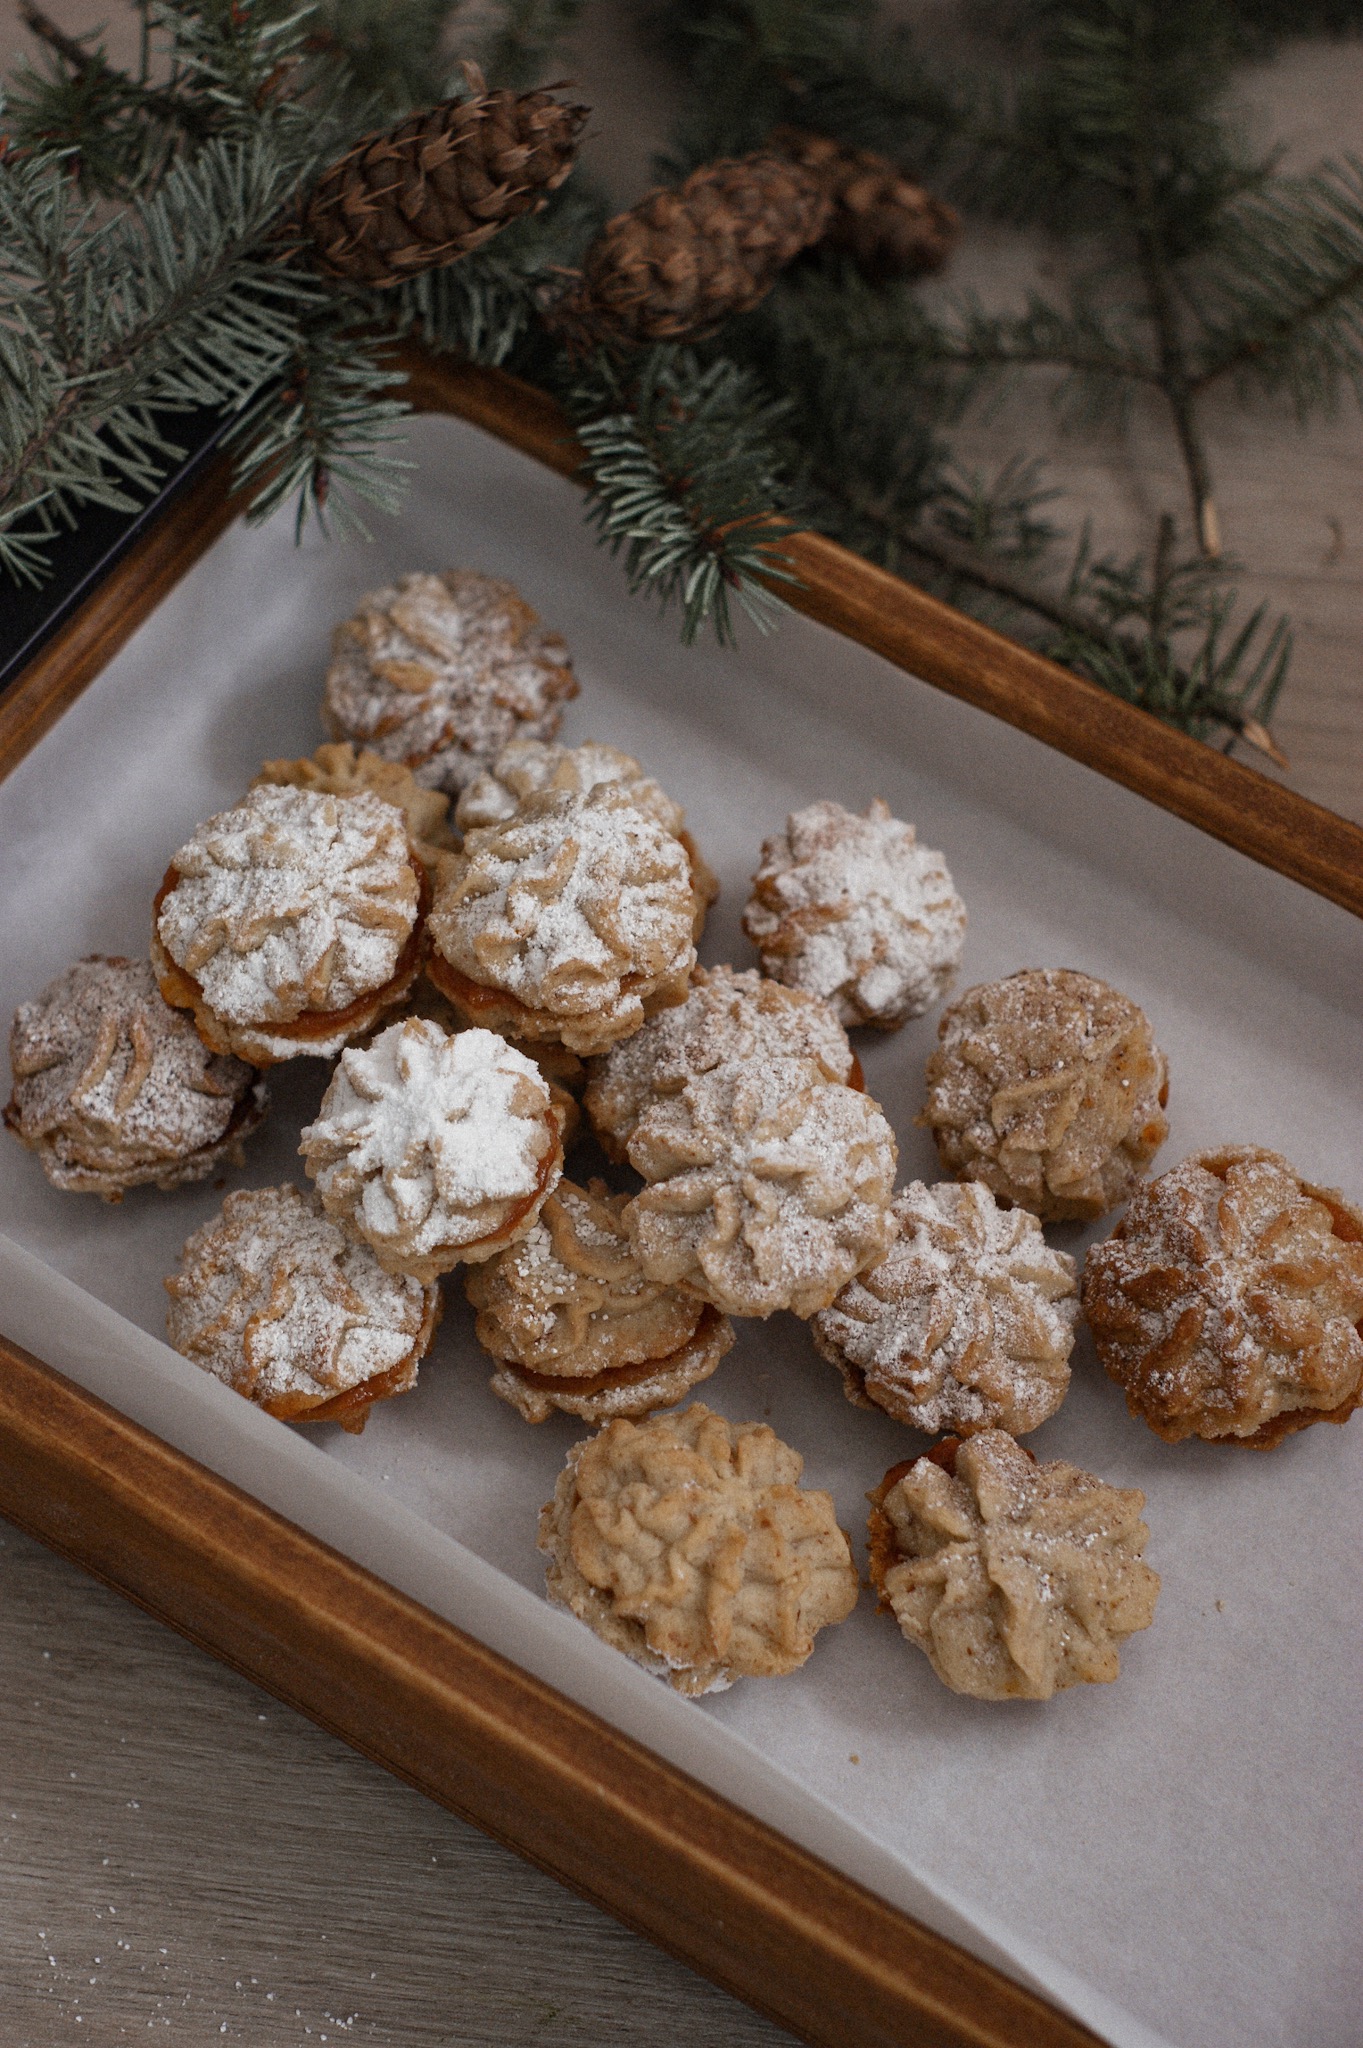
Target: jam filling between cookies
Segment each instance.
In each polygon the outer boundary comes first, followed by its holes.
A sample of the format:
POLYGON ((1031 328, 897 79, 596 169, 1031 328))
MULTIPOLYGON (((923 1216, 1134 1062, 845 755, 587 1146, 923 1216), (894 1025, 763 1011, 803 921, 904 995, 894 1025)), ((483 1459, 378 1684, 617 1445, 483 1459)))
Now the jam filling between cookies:
POLYGON ((710 1340, 721 1318, 717 1310, 706 1304, 691 1336, 674 1350, 659 1357, 603 1370, 588 1377, 538 1372, 511 1361, 497 1360, 499 1370, 510 1372, 531 1389, 551 1394, 565 1392, 584 1397, 593 1396, 648 1380, 678 1367, 710 1340))

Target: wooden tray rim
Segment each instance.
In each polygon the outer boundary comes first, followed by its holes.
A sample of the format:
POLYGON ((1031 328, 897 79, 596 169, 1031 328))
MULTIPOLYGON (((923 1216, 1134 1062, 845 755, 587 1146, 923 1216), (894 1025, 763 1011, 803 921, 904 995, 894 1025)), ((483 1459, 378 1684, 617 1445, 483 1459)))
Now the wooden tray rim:
MULTIPOLYGON (((1098 2039, 1087 2028, 886 1902, 118 1413, 19 1347, 0 1338, 0 1512, 229 1664, 793 2031, 815 2043, 940 2044, 944 2048, 1069 2048, 1098 2039)), ((1093 687, 817 535, 798 535, 787 549, 802 582, 781 592, 797 607, 923 679, 1026 731, 1353 912, 1363 916, 1363 830, 1093 687)), ((239 512, 226 461, 213 461, 37 658, 0 704, 0 778, 30 751, 239 512)), ((544 394, 506 375, 401 350, 417 409, 455 413, 569 476, 577 464, 563 416, 544 394)))

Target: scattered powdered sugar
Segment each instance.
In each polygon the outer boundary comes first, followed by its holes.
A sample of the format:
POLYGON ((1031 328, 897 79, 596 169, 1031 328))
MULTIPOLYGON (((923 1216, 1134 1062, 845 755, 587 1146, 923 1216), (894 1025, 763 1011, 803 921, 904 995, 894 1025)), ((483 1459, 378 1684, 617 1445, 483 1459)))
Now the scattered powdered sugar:
POLYGON ((178 880, 159 910, 156 933, 171 959, 198 982, 210 1009, 235 1024, 291 1022, 305 1012, 336 1012, 388 982, 418 918, 419 884, 411 863, 404 815, 393 805, 368 792, 347 796, 285 786, 260 786, 231 809, 208 820, 173 857, 178 880))
POLYGON ((23 1142, 39 1152, 50 1179, 64 1189, 116 1195, 129 1186, 154 1181, 166 1187, 207 1175, 222 1155, 222 1142, 231 1128, 234 1140, 261 1121, 266 1095, 255 1069, 233 1056, 214 1053, 203 1043, 188 1016, 163 1002, 150 962, 92 955, 70 967, 16 1013, 9 1043, 15 1084, 6 1120, 23 1142))
POLYGON ((470 832, 462 854, 449 860, 428 927, 438 952, 448 964, 477 984, 506 992, 527 1008, 562 1021, 561 1037, 577 1050, 594 1050, 639 1027, 647 1000, 674 989, 680 998, 695 960, 690 867, 684 847, 615 785, 604 783, 582 794, 546 791, 526 798, 510 822, 470 832))
POLYGON ((926 1185, 915 1181, 894 1201, 893 1212, 900 1233, 882 1261, 848 1284, 831 1307, 815 1316, 810 1327, 818 1350, 842 1372, 848 1397, 860 1405, 873 1405, 930 1434, 998 1427, 1017 1434, 1037 1427, 1058 1409, 1066 1392, 1078 1308, 1074 1259, 1047 1246, 1036 1218, 1022 1209, 1001 1210, 990 1191, 978 1183, 926 1185))
POLYGON ((430 1319, 432 1291, 413 1279, 386 1273, 368 1248, 349 1239, 313 1196, 289 1185, 229 1194, 218 1217, 195 1233, 183 1248, 180 1271, 165 1282, 170 1298, 167 1329, 172 1346, 235 1389, 262 1404, 298 1396, 320 1401, 398 1367, 411 1355, 430 1319))
POLYGON ((941 854, 917 843, 914 827, 894 818, 878 798, 862 817, 831 801, 819 801, 789 816, 785 831, 766 840, 743 928, 759 949, 765 974, 828 999, 844 1025, 873 1024, 891 1028, 923 1012, 946 991, 961 957, 967 915, 941 854))
POLYGON ((420 784, 454 793, 473 780, 517 734, 551 740, 559 725, 559 702, 577 695, 577 686, 562 639, 541 627, 536 614, 509 583, 466 569, 439 574, 413 573, 363 599, 357 613, 337 629, 325 689, 322 720, 334 738, 353 740, 411 768, 420 784))
POLYGON ((303 1131, 300 1148, 328 1211, 341 1216, 384 1257, 415 1267, 434 1253, 449 1251, 448 1263, 497 1232, 511 1209, 552 1191, 560 1169, 544 1174, 545 1157, 559 1145, 547 1086, 534 1063, 493 1033, 478 1028, 450 1036, 429 1020, 410 1019, 384 1030, 367 1049, 343 1052, 316 1121, 303 1131))

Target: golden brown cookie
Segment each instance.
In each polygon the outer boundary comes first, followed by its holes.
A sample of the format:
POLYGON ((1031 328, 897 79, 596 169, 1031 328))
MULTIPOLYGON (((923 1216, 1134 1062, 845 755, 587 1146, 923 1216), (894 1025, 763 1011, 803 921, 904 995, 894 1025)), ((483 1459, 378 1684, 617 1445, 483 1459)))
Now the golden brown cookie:
POLYGON ((682 1292, 644 1277, 620 1219, 628 1197, 610 1194, 600 1180, 581 1187, 563 1179, 530 1232, 505 1252, 466 1273, 466 1294, 477 1312, 476 1335, 499 1366, 490 1385, 530 1422, 541 1422, 558 1409, 594 1425, 621 1415, 636 1419, 677 1402, 712 1373, 735 1339, 730 1325, 715 1309, 682 1292))
POLYGON ((521 1039, 558 1041, 580 1055, 599 1051, 636 1031, 651 1013, 684 999, 695 958, 690 863, 682 845, 615 785, 602 784, 581 795, 547 790, 525 798, 509 822, 469 832, 462 852, 442 864, 442 880, 430 915, 428 975, 466 1021, 521 1039))
POLYGON ((856 1603, 858 1582, 848 1539, 837 1524, 832 1496, 798 1486, 804 1460, 763 1424, 736 1424, 696 1403, 681 1415, 660 1415, 640 1424, 618 1419, 572 1451, 553 1498, 541 1514, 539 1543, 546 1556, 549 1599, 569 1608, 607 1642, 690 1696, 719 1691, 741 1676, 781 1676, 807 1661, 818 1629, 846 1618, 856 1603))
POLYGON ((983 1181, 1000 1198, 1020 1205, 1044 1220, 1090 1220, 1128 1198, 1166 1136, 1167 1065, 1142 1011, 1129 999, 1094 978, 1070 969, 1026 970, 967 991, 944 1013, 939 1025, 939 1043, 927 1063, 927 1100, 918 1122, 931 1128, 943 1168, 958 1178, 983 1181))
POLYGON ((895 1029, 939 1000, 953 980, 964 942, 966 913, 941 853, 918 844, 914 827, 893 818, 884 802, 876 798, 861 816, 832 801, 819 801, 789 815, 784 831, 767 839, 742 923, 759 952, 764 975, 827 1000, 843 1025, 895 1029))
POLYGON ((410 1018, 383 1031, 367 1047, 343 1052, 314 1122, 302 1132, 299 1149, 327 1212, 372 1249, 384 1269, 430 1282, 456 1265, 489 1258, 529 1231, 562 1172, 560 1125, 547 1085, 534 1064, 490 1031, 470 1030, 451 1036, 429 1021, 410 1018))
POLYGON ((1056 1413, 1067 1391, 1078 1306, 1075 1261, 1047 1246, 1037 1219, 1024 1209, 1001 1210, 988 1188, 977 1182, 928 1185, 914 1181, 895 1199, 892 1211, 899 1233, 882 1260, 848 1283, 831 1306, 812 1317, 811 1332, 820 1354, 839 1369, 849 1401, 877 1408, 930 1435, 951 1431, 962 1437, 990 1427, 1022 1435, 1056 1413))
POLYGON ((578 692, 563 640, 542 628, 537 615, 509 583, 469 570, 453 569, 442 574, 412 573, 364 598, 356 614, 336 629, 323 702, 323 722, 333 739, 354 742, 410 769, 422 786, 456 793, 488 766, 515 735, 551 739, 558 729, 561 703, 578 692))
POLYGON ((384 1013, 400 1004, 420 969, 421 917, 427 893, 425 870, 410 844, 402 811, 367 791, 349 797, 293 787, 264 786, 251 789, 238 805, 206 821, 176 854, 155 900, 151 957, 165 1001, 191 1011, 206 1044, 262 1065, 304 1054, 329 1057, 369 1031, 384 1013))
POLYGON ((347 1237, 314 1196, 289 1185, 230 1194, 219 1216, 193 1234, 182 1249, 180 1271, 167 1279, 169 1340, 175 1349, 272 1415, 284 1420, 337 1422, 350 1433, 362 1431, 372 1404, 411 1389, 438 1324, 442 1305, 438 1287, 386 1273, 368 1248, 347 1237))
POLYGON ((163 1002, 150 962, 91 955, 71 967, 16 1012, 9 1042, 15 1086, 3 1117, 20 1141, 37 1154, 51 1183, 62 1190, 97 1193, 115 1203, 129 1187, 150 1183, 164 1190, 204 1178, 224 1164, 241 1164, 243 1141, 262 1121, 269 1097, 255 1067, 206 1047, 188 1016, 163 1002))
POLYGON ((454 849, 455 839, 449 823, 449 798, 437 791, 420 786, 406 767, 349 743, 333 742, 321 744, 310 757, 294 758, 265 761, 251 786, 273 785, 297 787, 348 796, 367 790, 399 808, 405 816, 410 840, 429 872, 434 872, 439 856, 454 849))
POLYGON ((634 804, 682 842, 690 860, 694 903, 694 935, 699 941, 708 909, 719 897, 719 883, 685 828, 685 812, 643 768, 636 759, 609 745, 590 741, 574 747, 522 737, 509 742, 492 766, 461 792, 455 818, 461 832, 497 824, 511 818, 524 798, 546 789, 581 794, 603 782, 619 784, 634 804))
POLYGON ((1169 1442, 1192 1437, 1265 1449, 1317 1421, 1344 1422, 1363 1399, 1363 1213, 1334 1190, 1312 1186, 1280 1154, 1259 1147, 1230 1147, 1198 1153, 1139 1189, 1112 1238, 1089 1251, 1082 1286, 1083 1309, 1106 1372, 1124 1389, 1129 1410, 1169 1442))
POLYGON ((871 1496, 870 1577, 907 1640, 924 1651, 938 1677, 953 1690, 983 1699, 1047 1699, 1072 1684, 1112 1682, 1119 1674, 1119 1647, 1153 1620, 1160 1579, 1141 1559, 1149 1532, 1140 1518, 1145 1496, 1136 1489, 1117 1489, 1063 1460, 1039 1464, 1003 1431, 989 1430, 891 1470, 871 1496))

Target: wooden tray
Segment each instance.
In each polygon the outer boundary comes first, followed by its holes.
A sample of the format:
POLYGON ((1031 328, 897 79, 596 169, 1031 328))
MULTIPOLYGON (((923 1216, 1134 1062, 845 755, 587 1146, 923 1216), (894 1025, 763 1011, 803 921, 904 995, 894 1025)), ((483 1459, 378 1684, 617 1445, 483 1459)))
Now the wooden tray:
MULTIPOLYGON (((1095 2039, 1086 2029, 892 1907, 11 1345, 0 1346, 0 1511, 272 1691, 813 2042, 1060 2044, 1095 2039)), ((912 671, 1032 733, 1360 915, 1363 911, 1363 832, 1211 750, 1182 737, 826 542, 806 536, 793 543, 801 607, 912 671)), ((43 653, 0 708, 0 769, 7 771, 41 736, 234 516, 224 467, 212 468, 43 653)), ((458 412, 566 472, 573 464, 561 421, 543 396, 496 373, 455 370, 410 358, 414 394, 424 409, 458 412)))

